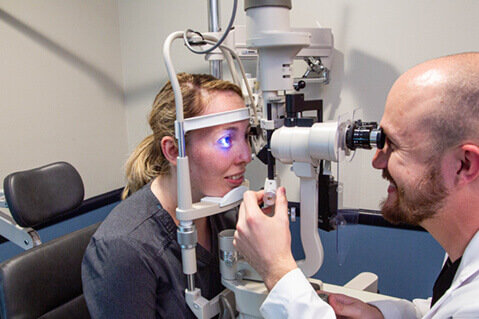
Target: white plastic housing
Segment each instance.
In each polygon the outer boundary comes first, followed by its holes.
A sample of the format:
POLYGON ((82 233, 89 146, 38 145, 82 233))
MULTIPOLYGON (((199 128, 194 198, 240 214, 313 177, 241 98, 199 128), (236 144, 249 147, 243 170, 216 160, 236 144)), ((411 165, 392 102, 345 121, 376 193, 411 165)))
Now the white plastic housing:
POLYGON ((259 78, 260 86, 262 91, 275 91, 292 90, 294 79, 293 68, 293 59, 301 49, 310 45, 311 33, 303 32, 291 32, 289 14, 289 9, 285 7, 270 7, 257 7, 246 9, 246 35, 247 39, 246 44, 248 48, 254 48, 259 50, 259 78))
POLYGON ((271 147, 272 155, 278 160, 285 164, 290 164, 294 162, 309 163, 317 167, 319 160, 338 161, 337 151, 338 151, 338 122, 327 122, 325 123, 317 123, 310 127, 282 127, 273 132, 271 143, 271 147))

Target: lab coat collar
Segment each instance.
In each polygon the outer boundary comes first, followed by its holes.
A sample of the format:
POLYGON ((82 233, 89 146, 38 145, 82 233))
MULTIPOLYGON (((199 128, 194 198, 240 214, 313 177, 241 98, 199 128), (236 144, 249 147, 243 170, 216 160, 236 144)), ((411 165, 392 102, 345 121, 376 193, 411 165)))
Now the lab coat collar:
POLYGON ((465 250, 460 264, 450 288, 446 291, 444 295, 439 299, 424 318, 428 318, 433 316, 439 309, 444 302, 448 301, 454 291, 475 274, 479 271, 479 254, 477 253, 479 249, 479 230, 469 243, 465 250))

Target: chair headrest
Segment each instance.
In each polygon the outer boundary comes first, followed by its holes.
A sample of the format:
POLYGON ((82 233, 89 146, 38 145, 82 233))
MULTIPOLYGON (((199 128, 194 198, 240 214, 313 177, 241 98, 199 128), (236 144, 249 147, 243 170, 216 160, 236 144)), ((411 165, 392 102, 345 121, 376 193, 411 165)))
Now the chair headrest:
POLYGON ((52 220, 75 209, 83 203, 84 193, 84 186, 81 177, 78 172, 71 164, 64 162, 58 162, 30 170, 16 172, 9 175, 4 179, 4 191, 6 202, 11 213, 17 224, 23 227, 34 227, 45 222, 52 220))

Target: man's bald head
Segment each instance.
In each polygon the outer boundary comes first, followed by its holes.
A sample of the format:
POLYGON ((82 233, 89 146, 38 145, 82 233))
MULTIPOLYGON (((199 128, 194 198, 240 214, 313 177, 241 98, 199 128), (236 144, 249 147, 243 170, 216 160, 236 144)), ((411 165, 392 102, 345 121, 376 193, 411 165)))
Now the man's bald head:
POLYGON ((459 145, 465 142, 473 142, 479 145, 479 53, 465 53, 438 58, 421 64, 409 70, 397 80, 391 92, 396 91, 396 101, 399 97, 408 103, 403 106, 404 112, 408 112, 408 108, 424 107, 419 123, 428 134, 430 141, 426 144, 431 146, 431 151, 436 155, 442 154, 448 149, 459 145))

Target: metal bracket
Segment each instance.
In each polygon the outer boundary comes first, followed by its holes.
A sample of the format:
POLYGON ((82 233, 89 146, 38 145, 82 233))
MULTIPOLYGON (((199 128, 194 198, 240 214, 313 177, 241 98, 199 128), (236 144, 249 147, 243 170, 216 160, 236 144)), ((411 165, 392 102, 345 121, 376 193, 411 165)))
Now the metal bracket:
POLYGON ((22 248, 22 249, 27 250, 41 244, 41 240, 39 234, 33 229, 29 227, 22 227, 17 224, 11 216, 9 212, 6 212, 0 209, 0 235, 22 248))
POLYGON ((200 319, 207 318, 212 318, 220 313, 221 309, 220 304, 220 299, 225 299, 229 302, 232 307, 232 309, 236 309, 235 304, 235 296, 233 292, 227 289, 224 290, 218 295, 211 300, 208 300, 201 296, 201 289, 196 288, 192 291, 186 290, 185 296, 187 304, 194 313, 196 317, 200 319))
POLYGON ((8 208, 8 205, 7 205, 4 193, 4 190, 2 189, 0 189, 0 208, 8 208))
POLYGON ((304 60, 308 65, 309 69, 307 70, 303 76, 303 78, 308 78, 311 73, 312 72, 316 74, 312 78, 317 78, 321 83, 325 84, 329 84, 329 77, 330 71, 327 67, 326 68, 322 62, 320 57, 305 57, 304 60))

